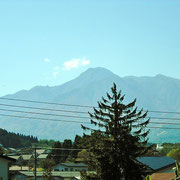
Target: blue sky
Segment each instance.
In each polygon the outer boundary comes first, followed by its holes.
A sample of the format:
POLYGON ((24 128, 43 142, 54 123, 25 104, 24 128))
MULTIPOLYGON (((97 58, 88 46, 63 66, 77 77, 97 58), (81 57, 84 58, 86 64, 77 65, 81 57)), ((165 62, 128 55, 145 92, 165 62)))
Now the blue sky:
POLYGON ((180 0, 174 0, 111 0, 48 0, 0 0, 0 92, 0 96, 7 94, 16 92, 23 89, 29 89, 37 85, 48 85, 50 86, 59 85, 76 77, 82 72, 91 67, 104 67, 112 71, 122 77, 130 75, 139 76, 154 76, 158 74, 162 74, 180 79, 180 5, 180 0))

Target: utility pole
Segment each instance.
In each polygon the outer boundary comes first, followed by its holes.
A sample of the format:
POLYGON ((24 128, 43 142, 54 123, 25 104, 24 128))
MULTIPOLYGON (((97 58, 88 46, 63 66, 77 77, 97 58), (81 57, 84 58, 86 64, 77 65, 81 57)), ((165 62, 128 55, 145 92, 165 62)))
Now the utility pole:
POLYGON ((36 147, 34 149, 35 155, 34 168, 34 179, 37 180, 36 174, 37 160, 36 147))

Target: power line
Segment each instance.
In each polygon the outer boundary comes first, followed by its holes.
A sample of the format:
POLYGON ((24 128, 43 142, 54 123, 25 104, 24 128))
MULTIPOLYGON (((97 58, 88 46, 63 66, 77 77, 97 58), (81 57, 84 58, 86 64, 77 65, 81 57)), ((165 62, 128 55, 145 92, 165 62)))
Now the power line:
MULTIPOLYGON (((77 107, 88 108, 92 108, 96 107, 94 108, 100 108, 98 107, 88 105, 84 105, 72 104, 65 104, 59 103, 49 102, 43 101, 27 100, 23 99, 11 98, 0 97, 0 99, 12 101, 28 102, 32 103, 47 104, 53 105, 68 106, 77 107)), ((150 110, 147 112, 159 113, 174 114, 180 114, 180 112, 170 111, 164 111, 154 110, 150 110)), ((145 110, 142 111, 146 112, 145 110)))
POLYGON ((145 128, 155 129, 153 128, 158 129, 175 129, 173 130, 177 129, 175 130, 180 130, 180 128, 176 128, 172 127, 174 128, 168 127, 162 127, 158 126, 160 127, 154 127, 148 126, 145 128))
POLYGON ((165 125, 163 124, 172 125, 180 125, 180 123, 175 123, 163 122, 164 123, 158 122, 149 122, 152 124, 161 124, 165 125))
POLYGON ((1 111, 15 112, 22 113, 34 114, 43 115, 48 115, 55 116, 66 117, 75 118, 90 119, 89 117, 74 116, 65 115, 61 115, 48 113, 44 113, 34 112, 24 111, 14 110, 4 109, 0 108, 1 111))
POLYGON ((61 122, 76 123, 83 123, 92 124, 89 122, 78 121, 68 120, 58 120, 60 119, 56 120, 58 119, 43 118, 37 118, 33 117, 21 116, 14 115, 0 114, 0 116, 11 117, 21 118, 32 119, 38 120, 49 121, 55 121, 59 122, 57 121, 61 122))
POLYGON ((1 106, 15 107, 20 108, 34 109, 41 110, 56 111, 64 112, 73 113, 79 113, 86 114, 89 112, 79 111, 72 111, 59 109, 45 108, 41 108, 29 106, 23 106, 8 104, 4 104, 0 103, 1 106))
MULTIPOLYGON (((0 114, 0 116, 11 117, 19 118, 32 119, 38 120, 49 121, 63 122, 72 123, 82 123, 91 124, 90 122, 80 121, 66 120, 55 119, 45 118, 37 118, 33 117, 21 116, 14 115, 0 114)), ((176 128, 162 127, 148 127, 146 128, 151 128, 166 129, 180 129, 180 128, 176 128)), ((164 123, 155 122, 154 124, 161 124, 163 125, 164 123)), ((174 125, 174 123, 168 123, 168 125, 174 125)), ((179 123, 178 125, 180 125, 179 123)))
MULTIPOLYGON (((88 112, 78 111, 72 111, 62 110, 62 109, 60 110, 48 108, 42 108, 27 106, 23 106, 4 104, 0 104, 0 105, 5 106, 12 107, 25 108, 37 110, 42 110, 57 111, 63 112, 74 113, 79 113, 88 114, 88 112)), ((0 108, 0 110, 5 111, 15 112, 24 113, 37 114, 44 115, 59 116, 76 118, 91 119, 88 117, 77 116, 61 115, 49 113, 41 113, 37 112, 23 111, 14 110, 4 109, 0 108)), ((180 118, 174 118, 158 117, 149 117, 151 116, 145 118, 157 119, 168 120, 180 120, 180 118)))
POLYGON ((30 100, 20 99, 10 98, 0 97, 0 99, 8 100, 13 101, 29 102, 32 103, 47 104, 55 105, 66 106, 72 106, 86 108, 93 108, 93 106, 83 105, 68 104, 56 103, 51 102, 41 101, 30 100))

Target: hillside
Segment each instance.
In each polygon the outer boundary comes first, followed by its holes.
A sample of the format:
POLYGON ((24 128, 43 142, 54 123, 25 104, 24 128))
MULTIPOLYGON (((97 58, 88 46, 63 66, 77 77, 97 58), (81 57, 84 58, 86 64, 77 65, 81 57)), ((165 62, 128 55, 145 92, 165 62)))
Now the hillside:
POLYGON ((32 145, 32 143, 37 143, 38 141, 39 140, 35 137, 31 136, 27 136, 17 133, 19 134, 12 133, 0 128, 0 143, 3 147, 8 148, 19 148, 28 147, 32 145))
MULTIPOLYGON (((108 70, 103 68, 91 68, 84 72, 77 78, 59 86, 52 87, 46 86, 37 86, 27 91, 27 90, 20 91, 14 94, 5 96, 7 98, 13 98, 60 103, 86 105, 91 105, 96 106, 98 100, 101 100, 101 97, 104 96, 107 91, 109 91, 114 81, 125 96, 125 102, 129 102, 136 98, 137 98, 137 104, 139 109, 143 107, 145 110, 174 111, 180 111, 180 80, 160 75, 153 77, 136 77, 132 76, 124 77, 120 77, 108 70)), ((5 117, 1 116, 0 123, 0 127, 10 131, 28 134, 32 134, 40 138, 55 139, 62 140, 66 138, 74 138, 75 134, 83 134, 79 123, 69 123, 63 122, 44 121, 29 119, 24 119, 12 117, 5 117)), ((6 104, 22 106, 31 106, 41 108, 46 108, 80 111, 91 111, 91 108, 85 108, 66 106, 62 106, 46 104, 40 104, 25 102, 21 102, 2 100, 1 98, 0 103, 2 104, 6 104)), ((151 141, 157 141, 162 142, 164 141, 179 142, 178 130, 165 130, 156 128, 151 130, 151 134, 150 137, 151 141)), ((55 119, 62 120, 85 121, 89 120, 82 119, 50 116, 13 112, 7 112, 0 110, 0 114, 16 115, 55 119)), ((6 109, 37 112, 44 113, 52 113, 61 115, 82 116, 86 116, 88 115, 63 112, 45 111, 38 109, 17 108, 0 105, 1 108, 6 109)), ((162 117, 179 118, 178 114, 154 113, 149 112, 149 117, 162 117)), ((163 121, 159 119, 151 119, 151 121, 163 121)), ((156 125, 152 124, 150 125, 154 127, 156 125)), ((157 125, 158 127, 163 125, 157 125)), ((162 126, 167 127, 168 126, 164 125, 162 126)))

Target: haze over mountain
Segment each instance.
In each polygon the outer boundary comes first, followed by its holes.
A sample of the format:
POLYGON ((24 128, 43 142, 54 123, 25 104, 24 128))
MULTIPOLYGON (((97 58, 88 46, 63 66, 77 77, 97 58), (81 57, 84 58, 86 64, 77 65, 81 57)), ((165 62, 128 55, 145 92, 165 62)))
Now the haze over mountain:
MULTIPOLYGON (((98 67, 100 68, 90 68, 75 79, 59 86, 52 87, 46 86, 37 86, 29 90, 23 90, 11 95, 3 96, 9 98, 32 100, 38 101, 53 102, 64 104, 69 104, 90 105, 97 106, 97 101, 109 91, 114 81, 117 85, 118 89, 122 89, 122 94, 125 94, 125 102, 127 103, 131 101, 135 98, 137 98, 137 103, 138 109, 142 108, 145 110, 154 111, 175 111, 180 112, 180 80, 160 75, 153 77, 133 77, 135 76, 120 77, 117 75, 106 69, 98 67)), ((82 134, 83 132, 80 126, 80 123, 75 123, 73 122, 69 123, 63 122, 43 121, 32 119, 26 119, 11 117, 0 116, 0 127, 10 131, 23 133, 26 134, 31 134, 40 138, 57 139, 62 140, 66 138, 70 138, 73 139, 76 134, 82 134)), ((21 111, 28 111, 40 113, 46 113, 62 115, 88 117, 88 115, 79 113, 70 113, 58 111, 45 111, 38 109, 18 108, 0 105, 0 114, 23 116, 28 116, 41 118, 58 119, 56 120, 88 121, 88 119, 66 117, 35 114, 31 113, 9 112, 4 111, 1 109, 21 111)), ((93 108, 85 108, 73 106, 64 106, 49 104, 41 104, 26 102, 11 101, 1 99, 0 103, 13 105, 43 108, 79 111, 91 111, 93 108)), ((179 130, 172 130, 155 128, 151 129, 150 140, 158 142, 178 142, 180 138, 178 135, 179 130)), ((149 112, 148 116, 152 117, 171 118, 180 118, 180 114, 156 113, 149 112)), ((171 122, 178 123, 178 121, 171 120, 157 119, 152 118, 151 121, 160 122, 171 122)), ((150 124, 151 127, 178 127, 177 125, 171 126, 156 124, 150 124)))

